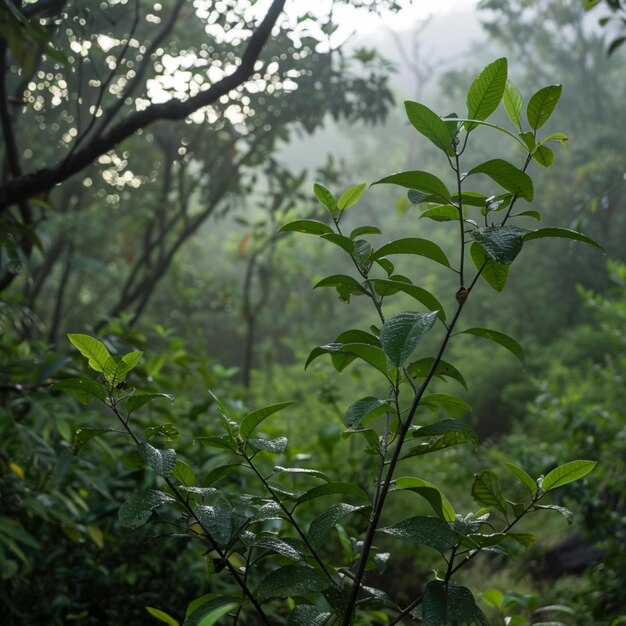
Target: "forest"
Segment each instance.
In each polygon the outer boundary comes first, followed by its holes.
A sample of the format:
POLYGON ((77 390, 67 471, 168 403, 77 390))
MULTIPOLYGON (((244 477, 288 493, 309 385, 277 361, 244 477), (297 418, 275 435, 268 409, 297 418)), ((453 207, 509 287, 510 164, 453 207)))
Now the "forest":
POLYGON ((4 626, 133 625, 205 626, 626 626, 626 8, 621 0, 183 0, 0 0, 0 582, 0 623, 4 626))

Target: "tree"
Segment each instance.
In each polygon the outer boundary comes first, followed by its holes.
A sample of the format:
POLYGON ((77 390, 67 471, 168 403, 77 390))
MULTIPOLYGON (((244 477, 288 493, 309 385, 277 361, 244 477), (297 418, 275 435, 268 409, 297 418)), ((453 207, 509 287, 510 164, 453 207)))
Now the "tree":
MULTIPOLYGON (((106 5, 61 3, 47 32, 34 18, 41 15, 34 8, 27 12, 26 34, 36 27, 37 36, 46 40, 28 56, 23 49, 29 38, 7 38, 4 53, 14 61, 5 74, 4 85, 24 107, 11 111, 5 100, 5 161, 9 164, 3 189, 9 195, 22 186, 24 194, 14 207, 5 195, 2 275, 0 286, 8 287, 20 272, 25 276, 19 283, 25 305, 45 322, 48 339, 52 341, 72 322, 72 312, 97 302, 97 311, 87 311, 90 318, 105 318, 127 312, 132 323, 144 312, 151 294, 181 248, 211 215, 223 213, 241 202, 261 166, 272 177, 271 154, 295 127, 310 133, 324 121, 324 115, 380 121, 391 99, 386 76, 388 68, 374 53, 358 50, 351 60, 332 39, 332 16, 314 21, 312 14, 278 18, 276 1, 255 30, 242 28, 253 21, 253 3, 231 1, 223 11, 207 3, 193 9, 178 1, 167 8, 137 1, 133 6, 133 22, 124 21, 130 6, 119 2, 106 5), (184 118, 184 124, 142 127, 156 120, 184 118), (253 58, 255 68, 247 84, 245 67, 253 58), (44 181, 66 182, 47 193, 44 181), (21 175, 23 160, 36 174, 21 175), (82 179, 71 174, 82 168, 82 179), (24 181, 36 178, 36 186, 24 181), (213 38, 209 46, 206 29, 213 38)), ((19 19, 5 9, 5 17, 19 19)))
MULTIPOLYGON (((72 176, 93 166, 112 165, 108 181, 121 186, 141 186, 142 180, 125 170, 127 158, 107 154, 157 122, 190 119, 212 127, 214 133, 206 141, 216 147, 214 160, 234 149, 235 138, 215 135, 215 131, 235 131, 254 145, 268 140, 254 135, 268 128, 272 102, 282 108, 285 96, 309 82, 310 92, 317 91, 303 122, 309 130, 320 120, 319 104, 338 115, 358 106, 358 99, 349 95, 353 87, 368 89, 370 82, 355 77, 352 85, 340 85, 342 57, 331 37, 334 27, 332 14, 319 19, 308 13, 291 18, 284 15, 285 0, 274 0, 262 16, 250 0, 232 0, 219 4, 176 0, 160 3, 120 0, 108 3, 41 0, 21 7, 8 0, 0 5, 0 55, 2 62, 0 93, 0 116, 4 139, 4 166, 0 196, 0 214, 4 251, 0 280, 0 290, 6 289, 29 261, 35 247, 45 252, 40 272, 35 271, 34 290, 57 261, 73 249, 67 237, 47 247, 41 232, 51 214, 83 210, 84 201, 75 197, 86 193, 72 176), (318 45, 326 45, 325 52, 316 52, 318 45), (73 193, 64 183, 72 179, 73 193), (249 103, 256 97, 256 110, 249 103)), ((396 2, 357 2, 353 4, 373 10, 378 5, 398 8, 396 2)), ((167 152, 167 169, 184 154, 167 152)), ((371 110, 374 119, 384 110, 385 95, 380 104, 371 110)), ((375 77, 373 88, 384 88, 384 79, 375 77)), ((242 166, 244 156, 232 165, 242 166)))

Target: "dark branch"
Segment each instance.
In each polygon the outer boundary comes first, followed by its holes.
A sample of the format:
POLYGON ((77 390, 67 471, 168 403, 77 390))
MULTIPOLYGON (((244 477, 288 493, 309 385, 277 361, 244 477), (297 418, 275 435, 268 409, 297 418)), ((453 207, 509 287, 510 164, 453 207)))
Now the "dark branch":
POLYGON ((146 109, 132 114, 100 136, 94 137, 81 149, 75 152, 71 158, 62 163, 16 179, 7 184, 0 192, 0 211, 6 211, 8 207, 25 198, 47 191, 83 169, 101 155, 110 150, 137 131, 159 120, 182 120, 198 109, 218 101, 220 97, 237 88, 253 74, 255 63, 261 53, 284 6, 286 0, 274 0, 265 17, 249 40, 237 70, 208 89, 185 101, 174 100, 164 103, 152 105, 146 109))

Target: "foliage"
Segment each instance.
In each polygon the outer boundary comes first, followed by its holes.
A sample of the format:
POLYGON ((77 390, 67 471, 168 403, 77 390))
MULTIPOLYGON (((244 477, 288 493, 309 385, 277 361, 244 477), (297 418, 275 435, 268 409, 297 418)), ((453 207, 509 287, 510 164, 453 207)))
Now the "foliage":
MULTIPOLYGON (((543 499, 588 475, 597 462, 581 459, 561 464, 538 476, 509 461, 504 466, 525 491, 524 498, 506 498, 497 473, 489 469, 476 472, 470 494, 479 508, 460 515, 451 499, 430 480, 421 476, 399 476, 399 463, 413 473, 422 458, 468 442, 476 446, 477 435, 461 417, 472 410, 463 399, 430 389, 435 378, 451 378, 464 385, 464 375, 443 359, 448 344, 463 335, 491 341, 523 360, 521 346, 505 333, 481 327, 458 328, 463 309, 477 297, 480 279, 496 291, 504 289, 509 267, 534 238, 564 238, 600 247, 592 239, 573 230, 556 227, 530 229, 522 225, 531 215, 517 208, 518 202, 533 200, 535 186, 528 172, 532 162, 549 168, 555 155, 549 145, 564 141, 563 133, 538 134, 558 103, 561 87, 553 84, 534 93, 524 111, 520 94, 507 76, 507 61, 503 57, 488 65, 473 81, 467 93, 467 117, 441 116, 420 103, 406 103, 412 127, 437 147, 450 167, 453 188, 431 172, 410 170, 386 176, 373 184, 392 184, 408 189, 408 200, 457 232, 456 262, 433 240, 408 236, 379 245, 373 240, 381 231, 367 224, 348 230, 343 227, 366 188, 363 184, 351 186, 337 197, 320 183, 315 186, 315 195, 328 212, 331 224, 302 218, 283 227, 283 232, 299 231, 338 248, 349 258, 352 274, 332 274, 315 285, 333 289, 344 302, 370 301, 378 318, 367 330, 350 328, 311 352, 306 365, 328 355, 338 373, 358 361, 378 380, 368 396, 355 400, 345 412, 343 437, 361 442, 359 453, 368 459, 368 476, 360 485, 343 472, 334 477, 289 455, 287 438, 268 427, 278 414, 288 414, 291 402, 281 402, 246 412, 211 393, 211 414, 219 426, 213 434, 195 436, 195 442, 211 450, 216 464, 207 475, 197 471, 171 446, 178 429, 168 424, 144 426, 134 412, 169 398, 160 391, 127 384, 142 355, 133 350, 116 359, 102 342, 88 335, 70 334, 69 338, 99 378, 77 377, 60 381, 55 388, 74 393, 80 401, 97 401, 115 417, 118 429, 135 448, 126 456, 133 469, 150 468, 153 479, 142 484, 119 509, 119 523, 130 530, 142 527, 156 514, 204 548, 216 586, 228 578, 229 593, 202 597, 188 605, 185 624, 210 623, 229 611, 233 623, 341 624, 396 623, 410 615, 429 626, 457 623, 488 624, 470 589, 458 583, 456 573, 484 551, 512 556, 533 543, 535 536, 516 527, 531 512, 554 509, 570 521, 570 510, 543 499), (407 604, 395 597, 393 578, 379 588, 369 582, 410 545, 436 550, 427 557, 434 576, 411 587, 407 604), (525 156, 522 168, 497 156, 463 171, 463 157, 474 133, 482 129, 504 133, 525 156), (396 254, 410 257, 416 276, 422 263, 436 262, 458 280, 456 293, 439 298, 395 270, 396 254), (407 491, 423 497, 432 514, 390 519, 388 502, 407 491), (487 121, 503 101, 514 130, 487 121), (388 299, 410 301, 410 309, 388 314, 388 299), (467 186, 481 179, 492 195, 467 186), (454 312, 449 316, 441 301, 452 301, 454 312), (412 361, 418 345, 424 356, 412 361)), ((74 437, 74 451, 112 428, 99 425, 79 430, 74 437)), ((168 624, 177 622, 156 606, 146 610, 168 624)))

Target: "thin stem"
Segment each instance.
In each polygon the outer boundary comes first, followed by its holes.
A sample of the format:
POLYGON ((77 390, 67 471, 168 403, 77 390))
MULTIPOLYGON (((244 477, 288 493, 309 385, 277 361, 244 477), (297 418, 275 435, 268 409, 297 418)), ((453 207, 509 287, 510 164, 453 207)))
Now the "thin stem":
POLYGON ((458 204, 460 235, 460 259, 459 270, 460 288, 464 288, 464 267, 465 245, 465 238, 463 214, 462 189, 462 183, 460 169, 460 164, 459 155, 455 154, 455 167, 453 168, 456 174, 457 182, 458 204))
MULTIPOLYGON (((244 594, 251 603, 261 619, 263 624, 267 626, 271 626, 271 623, 254 595, 235 567, 228 559, 227 553, 221 549, 216 541, 198 517, 186 498, 182 495, 172 480, 166 476, 161 476, 174 495, 179 502, 203 531, 212 549, 216 552, 239 586, 244 594)), ((118 400, 114 397, 112 389, 108 389, 108 404, 115 415, 124 427, 125 430, 137 447, 142 443, 128 423, 128 416, 125 418, 117 407, 118 400)))
POLYGON ((283 512, 288 518, 290 522, 323 572, 331 582, 335 582, 332 576, 315 550, 311 545, 306 536, 293 516, 292 512, 283 503, 264 477, 258 470, 252 461, 252 458, 248 456, 244 451, 242 455, 250 467, 259 479, 272 498, 279 506, 283 512))
POLYGON ((374 510, 367 528, 358 564, 354 582, 346 608, 343 626, 350 625, 367 563, 367 559, 372 546, 374 537, 386 498, 389 492, 396 466, 400 458, 403 445, 420 402, 433 377, 442 358, 457 321, 466 301, 460 301, 454 316, 447 330, 437 355, 425 379, 415 395, 405 421, 402 425, 397 439, 392 457, 389 462, 388 469, 374 510))

